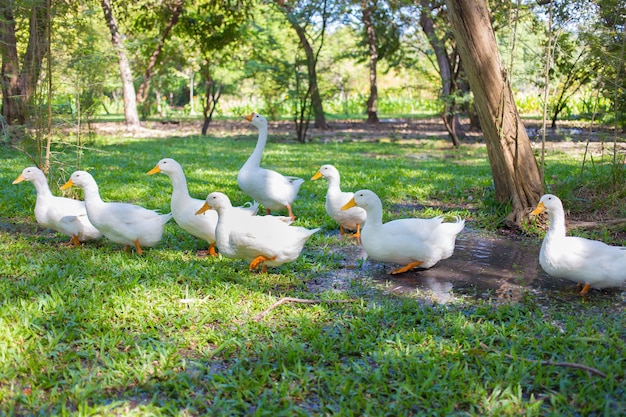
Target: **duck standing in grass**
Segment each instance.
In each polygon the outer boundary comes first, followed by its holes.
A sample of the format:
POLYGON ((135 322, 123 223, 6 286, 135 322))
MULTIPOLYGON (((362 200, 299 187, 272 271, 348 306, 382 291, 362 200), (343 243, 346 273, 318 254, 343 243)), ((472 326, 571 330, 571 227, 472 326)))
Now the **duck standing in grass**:
POLYGON ((249 196, 264 206, 268 215, 273 210, 281 210, 286 208, 289 216, 291 220, 295 220, 291 205, 296 198, 300 187, 304 181, 302 178, 285 176, 273 170, 261 168, 260 163, 263 151, 266 145, 268 133, 268 124, 266 118, 256 113, 252 113, 243 117, 258 129, 259 133, 257 143, 253 152, 238 173, 237 181, 241 190, 249 196))
POLYGON ((345 234, 345 229, 349 230, 356 231, 351 237, 355 238, 359 245, 361 242, 361 227, 365 222, 367 213, 363 208, 355 206, 345 210, 340 209, 355 195, 351 192, 343 192, 340 187, 340 175, 338 170, 332 165, 327 164, 322 166, 310 180, 316 180, 323 177, 328 180, 328 188, 326 196, 325 207, 327 214, 339 224, 341 237, 345 234))
MULTIPOLYGON (((214 210, 209 210, 200 215, 195 214, 204 204, 205 200, 197 199, 190 196, 185 175, 182 167, 176 160, 169 158, 164 158, 158 162, 156 166, 146 174, 151 175, 158 173, 162 173, 168 176, 172 183, 172 192, 170 206, 173 217, 176 222, 181 228, 197 238, 202 239, 208 242, 209 246, 208 250, 197 251, 198 256, 207 256, 205 255, 217 256, 215 249, 215 231, 219 214, 214 210)), ((255 202, 245 207, 237 208, 250 215, 255 215, 258 210, 258 203, 255 202)))
POLYGON ((73 186, 81 187, 84 191, 86 209, 90 222, 107 238, 112 241, 127 246, 134 245, 138 254, 143 254, 142 247, 152 247, 157 245, 162 238, 165 224, 172 217, 171 213, 163 214, 132 204, 117 202, 105 202, 101 199, 98 186, 92 175, 85 171, 75 171, 70 178, 61 188, 65 189, 73 186))
POLYGON ((544 271, 554 277, 567 279, 577 283, 581 294, 585 294, 592 288, 599 289, 622 286, 626 280, 626 247, 611 246, 600 241, 566 235, 565 216, 562 202, 557 196, 550 194, 545 194, 541 198, 537 206, 531 215, 537 215, 546 211, 549 218, 549 228, 543 240, 540 252, 539 261, 544 271))
POLYGON ((37 193, 34 212, 36 220, 41 225, 57 231, 69 237, 70 241, 66 245, 80 246, 81 242, 98 239, 103 235, 100 231, 92 225, 88 218, 84 202, 69 198, 54 196, 51 192, 44 173, 38 167, 27 167, 22 172, 12 183, 17 184, 23 181, 29 181, 34 185, 37 193))
POLYGON ((369 190, 360 190, 355 193, 353 198, 341 208, 345 210, 355 206, 362 207, 367 213, 367 220, 361 231, 361 239, 363 247, 370 258, 376 261, 400 264, 405 266, 389 272, 395 274, 406 272, 417 267, 430 268, 442 259, 448 258, 453 254, 456 236, 463 230, 465 222, 457 216, 455 222, 451 223, 444 222, 443 215, 428 219, 411 218, 394 220, 383 224, 383 213, 381 200, 375 193, 369 190))
POLYGON ((212 209, 218 211, 218 221, 216 229, 216 244, 220 254, 228 258, 243 259, 249 263, 249 270, 254 270, 261 267, 263 272, 267 271, 267 266, 279 266, 285 263, 294 261, 299 257, 304 245, 311 235, 321 229, 308 229, 297 226, 292 226, 280 219, 273 216, 250 216, 242 215, 240 211, 234 209, 228 196, 220 192, 213 192, 208 195, 204 204, 197 214, 201 214, 205 211, 212 209))

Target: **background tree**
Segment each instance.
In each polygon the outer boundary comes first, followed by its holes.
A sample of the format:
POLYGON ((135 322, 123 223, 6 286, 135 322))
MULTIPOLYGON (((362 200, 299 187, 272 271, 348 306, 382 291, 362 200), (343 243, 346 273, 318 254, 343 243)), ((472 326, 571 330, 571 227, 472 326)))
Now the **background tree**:
POLYGON ((296 33, 306 58, 308 74, 308 90, 307 95, 310 95, 313 112, 315 119, 315 127, 322 129, 328 129, 323 108, 322 100, 318 85, 316 68, 318 57, 324 42, 324 37, 328 20, 332 10, 329 6, 329 0, 301 0, 294 2, 290 2, 286 0, 277 0, 276 2, 280 7, 289 23, 296 33), (317 44, 317 50, 314 50, 314 44, 317 44))
POLYGON ((36 0, 23 5, 11 0, 0 0, 0 52, 2 59, 2 115, 6 124, 26 124, 29 114, 29 108, 41 73, 43 61, 48 51, 50 17, 51 7, 47 0, 36 0), (15 7, 19 7, 20 17, 27 16, 28 22, 27 47, 21 58, 16 33, 16 24, 15 7))
POLYGON ((139 127, 140 123, 137 110, 136 95, 131 67, 117 22, 112 9, 110 0, 101 0, 101 4, 104 14, 105 20, 111 34, 111 41, 118 57, 120 73, 122 84, 124 104, 124 112, 127 127, 133 129, 139 127))
POLYGON ((202 135, 206 134, 216 106, 221 96, 221 84, 214 77, 214 67, 219 65, 229 57, 228 51, 238 42, 244 39, 244 31, 252 5, 249 1, 227 0, 218 2, 210 0, 204 0, 195 2, 186 8, 180 20, 180 36, 189 38, 193 43, 194 47, 201 57, 200 69, 206 94, 203 104, 203 114, 204 118, 202 130, 202 135))
POLYGON ((499 202, 511 205, 511 212, 507 220, 510 225, 519 226, 531 207, 535 205, 544 191, 543 185, 535 157, 527 134, 516 107, 506 71, 500 57, 494 32, 491 25, 491 18, 484 0, 447 0, 448 15, 474 98, 486 143, 494 181, 496 198, 499 202))

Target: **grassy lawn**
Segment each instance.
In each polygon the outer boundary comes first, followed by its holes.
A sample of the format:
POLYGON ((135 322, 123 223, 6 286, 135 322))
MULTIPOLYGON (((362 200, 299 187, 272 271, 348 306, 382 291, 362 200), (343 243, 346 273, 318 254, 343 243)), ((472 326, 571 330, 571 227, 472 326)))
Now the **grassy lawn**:
MULTIPOLYGON (((388 416, 409 415, 465 416, 574 415, 615 416, 626 414, 626 304, 623 290, 593 291, 588 298, 549 289, 527 293, 516 303, 458 295, 449 303, 437 303, 423 293, 390 294, 366 279, 350 280, 346 286, 333 286, 333 280, 364 265, 348 255, 354 243, 340 239, 337 226, 324 212, 325 180, 307 181, 323 163, 331 163, 341 171, 343 190, 372 189, 383 199, 386 220, 403 216, 430 216, 443 213, 460 214, 471 228, 492 232, 505 214, 494 202, 491 174, 484 145, 468 144, 455 151, 442 139, 399 140, 393 136, 369 142, 346 136, 340 141, 317 140, 307 145, 269 139, 262 165, 307 179, 293 207, 298 225, 323 228, 309 240, 299 260, 263 274, 249 272, 243 260, 197 257, 194 252, 207 246, 169 222, 161 244, 140 256, 104 239, 75 249, 61 246, 68 238, 37 226, 33 213, 36 192, 30 183, 11 184, 25 166, 33 165, 24 155, 3 145, 0 167, 2 201, 0 212, 0 415, 177 415, 222 415, 289 416, 297 415, 388 416), (258 316, 284 296, 320 300, 317 304, 288 303, 258 316)), ((224 191, 237 206, 249 200, 237 187, 236 174, 254 148, 257 132, 245 129, 246 134, 156 138, 97 137, 86 145, 79 167, 93 173, 105 201, 126 201, 168 213, 171 184, 165 175, 146 176, 160 158, 172 157, 183 165, 192 197, 203 198, 211 191, 224 191)), ((599 214, 603 206, 590 207, 578 193, 582 185, 607 176, 612 166, 595 161, 594 170, 580 178, 581 157, 555 149, 548 153, 546 177, 552 192, 564 191, 564 203, 599 214)), ((77 165, 71 144, 56 144, 52 188, 55 195, 77 165)), ((618 244, 622 231, 601 228, 600 235, 618 244)), ((622 217, 624 194, 605 211, 622 217)))

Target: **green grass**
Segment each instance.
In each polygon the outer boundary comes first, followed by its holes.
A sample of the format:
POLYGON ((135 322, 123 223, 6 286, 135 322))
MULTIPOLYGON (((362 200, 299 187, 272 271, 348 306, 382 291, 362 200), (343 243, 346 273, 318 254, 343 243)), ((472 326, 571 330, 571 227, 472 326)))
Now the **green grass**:
MULTIPOLYGON (((443 305, 417 295, 391 295, 381 292, 366 279, 352 281, 345 289, 323 288, 312 292, 306 284, 345 272, 345 260, 336 250, 354 245, 338 239, 336 226, 324 213, 325 180, 306 181, 294 206, 298 225, 324 228, 310 239, 300 259, 266 274, 250 273, 242 260, 196 258, 195 251, 206 247, 170 222, 162 243, 139 257, 105 240, 73 249, 59 246, 68 239, 36 226, 32 212, 36 195, 30 183, 10 184, 29 162, 23 155, 5 147, 1 158, 0 291, 0 415, 255 415, 259 416, 326 415, 363 416, 434 415, 449 416, 624 415, 626 324, 623 297, 595 292, 589 299, 529 291, 520 301, 507 303, 462 297, 443 305), (284 296, 327 300, 350 299, 351 303, 280 306, 258 322, 253 318, 284 296), (574 368, 544 365, 537 361, 581 363, 602 371, 606 379, 574 368)), ((300 144, 269 142, 262 164, 308 180, 323 163, 333 163, 341 172, 343 189, 371 188, 383 198, 387 220, 405 215, 459 214, 473 227, 492 227, 503 214, 489 204, 493 192, 486 152, 482 146, 464 145, 458 152, 435 140, 406 143, 389 139, 373 143, 346 140, 339 143, 300 144)), ((237 205, 249 200, 236 185, 236 173, 254 147, 255 136, 228 138, 185 138, 149 139, 97 138, 82 155, 82 167, 94 175, 105 200, 130 202, 169 212, 170 181, 165 175, 145 176, 161 157, 174 157, 184 166, 192 195, 201 198, 215 190, 225 191, 237 205)), ((67 147, 55 155, 54 184, 63 184, 76 162, 67 147)), ((549 169, 557 175, 578 170, 581 161, 556 154, 549 156, 549 169)))

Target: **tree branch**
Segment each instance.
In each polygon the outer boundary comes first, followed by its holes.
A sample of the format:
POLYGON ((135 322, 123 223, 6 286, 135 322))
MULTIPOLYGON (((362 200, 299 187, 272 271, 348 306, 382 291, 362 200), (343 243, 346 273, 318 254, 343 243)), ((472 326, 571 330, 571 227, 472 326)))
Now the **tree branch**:
MULTIPOLYGON (((608 376, 600 371, 596 369, 582 364, 567 362, 555 362, 551 361, 537 360, 526 358, 519 358, 521 359, 535 363, 548 366, 554 366, 567 367, 584 370, 588 372, 588 373, 592 373, 604 378, 608 376)), ((503 353, 495 349, 493 349, 481 342, 480 345, 484 350, 491 351, 498 354, 503 355, 503 353)), ((511 359, 516 359, 512 355, 508 354, 504 354, 505 357, 511 359)))
POLYGON ((264 318, 268 314, 274 309, 278 307, 283 304, 290 303, 321 304, 353 303, 357 300, 322 300, 304 299, 288 297, 284 297, 262 312, 253 317, 252 320, 257 322, 264 318))

